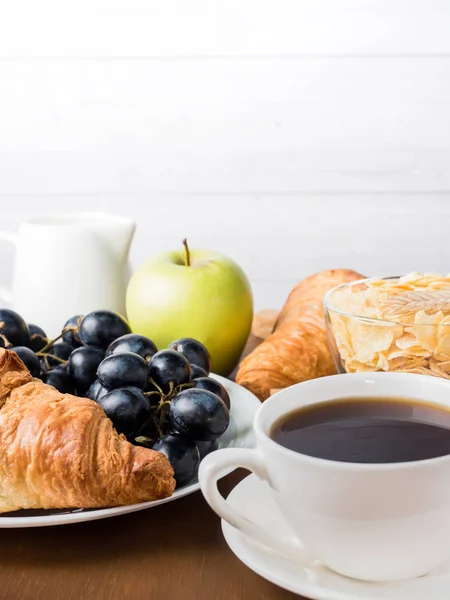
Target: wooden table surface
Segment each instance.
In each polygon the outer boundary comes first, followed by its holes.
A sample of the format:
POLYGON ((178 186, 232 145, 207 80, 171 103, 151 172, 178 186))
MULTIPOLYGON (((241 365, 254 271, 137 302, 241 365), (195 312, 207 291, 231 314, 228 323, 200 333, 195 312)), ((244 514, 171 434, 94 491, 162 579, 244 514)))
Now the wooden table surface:
MULTIPOLYGON (((300 598, 273 585, 254 573, 239 561, 230 550, 223 538, 219 519, 198 492, 180 500, 143 511, 109 519, 71 525, 29 529, 2 529, 0 537, 0 600, 228 600, 286 600, 300 598)), ((224 496, 247 474, 243 471, 236 471, 221 481, 219 485, 224 496)))

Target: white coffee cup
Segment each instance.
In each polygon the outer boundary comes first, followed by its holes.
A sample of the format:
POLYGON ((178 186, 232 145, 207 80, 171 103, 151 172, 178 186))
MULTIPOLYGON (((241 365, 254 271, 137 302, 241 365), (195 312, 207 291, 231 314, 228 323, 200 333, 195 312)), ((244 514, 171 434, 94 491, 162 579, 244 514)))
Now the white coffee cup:
POLYGON ((450 557, 450 455, 413 462, 382 464, 347 463, 315 458, 289 450, 272 440, 269 435, 273 424, 282 417, 304 406, 345 397, 398 397, 428 401, 450 409, 450 382, 434 377, 401 373, 354 373, 321 378, 295 385, 279 392, 262 404, 255 417, 256 449, 223 449, 206 456, 200 466, 199 476, 202 492, 210 505, 220 517, 250 537, 300 562, 315 559, 337 572, 350 577, 371 581, 388 581, 412 578, 426 574, 450 557), (245 518, 220 495, 217 488, 217 480, 233 467, 249 469, 267 483, 291 531, 291 537, 283 537, 278 531, 269 531, 245 518))

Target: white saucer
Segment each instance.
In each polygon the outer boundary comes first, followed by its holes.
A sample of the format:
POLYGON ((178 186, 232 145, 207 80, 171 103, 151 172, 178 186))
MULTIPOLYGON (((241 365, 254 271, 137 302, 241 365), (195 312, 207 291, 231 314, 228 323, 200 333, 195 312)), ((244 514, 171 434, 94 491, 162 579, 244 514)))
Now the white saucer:
MULTIPOLYGON (((317 563, 312 567, 305 567, 252 540, 222 520, 222 529, 228 545, 238 558, 251 569, 266 579, 279 586, 293 592, 314 600, 450 600, 450 563, 421 578, 396 583, 371 583, 354 580, 339 575, 317 563)), ((254 475, 250 475, 234 488, 228 497, 230 504, 239 509, 248 518, 270 529, 281 533, 287 526, 281 513, 271 495, 268 485, 262 482, 254 475)), ((420 552, 420 539, 416 544, 420 552)))
MULTIPOLYGON (((154 507, 165 503, 174 501, 180 498, 198 491, 200 487, 198 479, 183 487, 176 490, 171 497, 156 501, 112 508, 83 510, 23 510, 12 513, 6 513, 0 516, 0 528, 10 528, 37 527, 70 524, 101 519, 121 515, 154 507)), ((223 384, 229 393, 231 405, 230 416, 230 425, 219 441, 219 447, 237 447, 250 448, 254 446, 253 422, 254 416, 260 405, 260 401, 252 393, 235 383, 218 375, 211 374, 211 376, 223 384)))

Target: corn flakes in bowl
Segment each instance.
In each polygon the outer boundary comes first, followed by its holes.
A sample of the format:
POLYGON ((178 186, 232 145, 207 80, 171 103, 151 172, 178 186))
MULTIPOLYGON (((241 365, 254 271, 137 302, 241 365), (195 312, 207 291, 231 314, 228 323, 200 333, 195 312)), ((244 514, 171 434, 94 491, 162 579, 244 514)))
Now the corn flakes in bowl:
POLYGON ((373 278, 347 283, 330 290, 324 298, 324 302, 327 332, 332 354, 339 372, 383 371, 396 371, 432 375, 450 379, 450 275, 443 276, 430 273, 421 274, 415 272, 401 277, 373 278))

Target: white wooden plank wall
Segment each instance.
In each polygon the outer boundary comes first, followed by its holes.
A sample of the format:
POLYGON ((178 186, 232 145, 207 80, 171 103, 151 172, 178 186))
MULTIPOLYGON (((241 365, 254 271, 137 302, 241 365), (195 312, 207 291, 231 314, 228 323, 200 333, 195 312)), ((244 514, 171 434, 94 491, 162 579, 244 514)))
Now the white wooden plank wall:
MULTIPOLYGON (((69 3, 48 0, 0 0, 0 228, 15 229, 19 220, 35 214, 63 210, 105 210, 132 215, 139 223, 132 255, 134 265, 155 251, 175 246, 187 234, 193 245, 214 247, 235 257, 252 279, 257 307, 281 305, 290 288, 301 277, 320 268, 348 266, 369 274, 397 274, 414 268, 450 272, 450 99, 450 3, 446 0, 85 0, 69 3)), ((0 282, 10 278, 12 251, 0 243, 0 282)))

